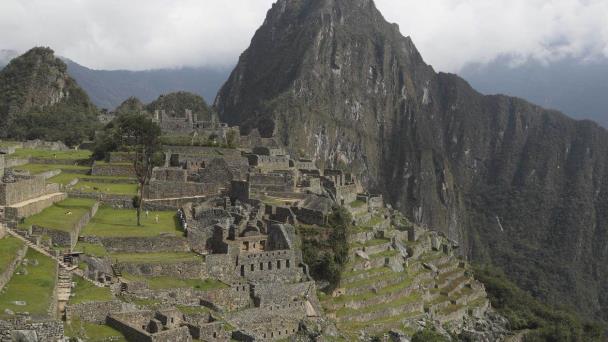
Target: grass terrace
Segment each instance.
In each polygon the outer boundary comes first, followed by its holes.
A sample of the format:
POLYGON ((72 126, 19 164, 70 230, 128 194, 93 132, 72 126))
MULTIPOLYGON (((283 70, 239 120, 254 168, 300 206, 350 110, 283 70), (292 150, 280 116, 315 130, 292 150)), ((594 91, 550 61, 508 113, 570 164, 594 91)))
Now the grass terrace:
POLYGON ((362 207, 367 203, 365 202, 360 200, 356 200, 349 204, 350 207, 353 208, 358 208, 362 207))
POLYGON ((87 255, 97 257, 103 257, 107 255, 108 253, 103 245, 99 244, 92 244, 88 243, 78 242, 74 250, 76 251, 85 253, 87 255))
POLYGON ((118 331, 106 325, 102 325, 79 321, 81 320, 73 320, 70 322, 65 324, 65 336, 73 338, 79 338, 85 341, 98 342, 112 341, 117 342, 125 342, 127 341, 123 335, 118 331))
POLYGON ((147 217, 144 210, 141 219, 142 226, 137 226, 136 210, 114 209, 107 207, 101 207, 89 223, 83 230, 81 234, 85 236, 112 237, 153 237, 162 234, 170 234, 183 237, 184 233, 179 225, 174 211, 150 212, 147 217), (160 222, 156 223, 155 218, 157 214, 160 222))
POLYGON ((51 259, 29 248, 26 257, 31 262, 26 268, 28 273, 20 275, 16 273, 5 287, 4 291, 0 296, 0 315, 3 315, 5 308, 17 313, 20 312, 29 312, 31 315, 39 317, 46 316, 52 300, 56 277, 56 263, 51 259), (26 305, 16 305, 15 302, 24 301, 26 305), (39 262, 36 266, 30 264, 35 261, 39 262))
POLYGON ((114 261, 122 263, 155 263, 166 264, 183 262, 194 261, 203 261, 202 257, 193 253, 185 252, 167 252, 163 253, 122 253, 110 254, 109 257, 114 261))
POLYGON ((89 282, 79 277, 75 277, 74 279, 76 286, 72 291, 73 296, 70 298, 69 303, 73 305, 88 302, 106 302, 110 301, 114 299, 110 289, 105 287, 101 288, 97 287, 89 282))
POLYGON ((131 281, 143 281, 147 282, 150 288, 154 290, 170 289, 175 288, 192 288, 203 291, 215 290, 216 289, 226 288, 227 285, 219 281, 212 279, 207 279, 203 280, 199 279, 179 279, 172 277, 144 277, 129 275, 124 275, 124 278, 131 281))
POLYGON ((126 177, 102 176, 96 176, 80 174, 71 173, 63 171, 62 173, 47 180, 51 183, 56 183, 64 185, 68 184, 75 179, 78 179, 82 181, 96 183, 100 183, 99 187, 103 190, 103 186, 107 184, 111 184, 110 180, 115 182, 113 183, 124 184, 134 184, 135 182, 133 178, 126 177))
POLYGON ((117 195, 129 195, 136 196, 138 189, 138 184, 118 183, 100 183, 85 181, 79 181, 73 188, 73 189, 84 192, 95 193, 101 193, 117 195))
POLYGON ((19 224, 19 228, 26 229, 33 225, 37 225, 56 230, 71 232, 76 223, 82 218, 85 213, 89 212, 95 203, 95 200, 89 199, 69 198, 51 206, 40 213, 26 219, 23 223, 19 224), (69 211, 73 214, 68 215, 69 211))
POLYGON ((37 149, 29 149, 21 148, 16 150, 14 154, 9 155, 9 158, 30 158, 28 157, 37 158, 54 159, 70 161, 82 160, 91 158, 92 152, 88 150, 78 150, 56 151, 37 149))
POLYGON ((71 165, 42 164, 27 164, 19 166, 13 168, 17 170, 29 171, 33 175, 55 170, 61 170, 65 173, 70 173, 70 171, 75 172, 82 172, 91 170, 89 166, 71 165))
POLYGON ((8 236, 0 240, 0 274, 4 272, 15 259, 17 253, 23 246, 23 242, 15 237, 8 236))

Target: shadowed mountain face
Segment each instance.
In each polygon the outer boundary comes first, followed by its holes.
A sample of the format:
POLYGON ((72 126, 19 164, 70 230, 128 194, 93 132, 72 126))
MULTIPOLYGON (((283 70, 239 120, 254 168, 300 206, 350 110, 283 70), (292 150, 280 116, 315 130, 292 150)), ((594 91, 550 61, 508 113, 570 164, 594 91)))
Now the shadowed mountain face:
POLYGON ((131 97, 136 97, 147 103, 151 102, 163 94, 179 91, 188 91, 202 96, 211 102, 230 72, 229 68, 219 67, 183 68, 142 71, 133 71, 117 70, 113 71, 89 69, 74 62, 66 59, 69 74, 86 90, 95 104, 101 108, 114 109, 127 99, 131 97))
POLYGON ((68 74, 66 65, 56 57, 51 49, 37 47, 16 58, 12 59, 8 65, 0 71, 0 138, 61 140, 69 144, 76 144, 89 137, 93 134, 97 118, 97 109, 90 101, 88 96, 68 74))
POLYGON ((503 96, 482 96, 456 75, 437 73, 425 63, 410 39, 402 36, 397 27, 386 22, 371 0, 279 0, 268 13, 267 18, 217 97, 215 105, 224 121, 241 125, 245 131, 257 127, 263 135, 276 135, 295 153, 306 154, 326 166, 351 165, 369 187, 384 194, 387 200, 417 222, 440 230, 461 242, 463 253, 479 262, 494 262, 530 292, 553 303, 572 306, 591 318, 608 318, 608 253, 608 133, 594 123, 575 121, 557 112, 549 111, 519 99, 503 96))
POLYGON ((528 61, 522 64, 511 66, 512 61, 506 56, 486 65, 469 65, 462 70, 462 76, 470 82, 475 88, 484 93, 489 94, 501 93, 521 97, 549 108, 554 108, 562 111, 577 118, 593 120, 608 128, 608 97, 604 95, 608 93, 608 59, 586 62, 570 59, 566 59, 545 65, 535 61, 528 61))

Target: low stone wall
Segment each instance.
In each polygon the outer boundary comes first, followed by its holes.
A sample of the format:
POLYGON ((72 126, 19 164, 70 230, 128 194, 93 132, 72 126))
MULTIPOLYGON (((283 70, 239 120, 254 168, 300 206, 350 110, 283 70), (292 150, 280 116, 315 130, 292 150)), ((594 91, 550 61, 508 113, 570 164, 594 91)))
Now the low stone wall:
POLYGON ((176 198, 187 197, 213 195, 218 194, 218 188, 216 184, 208 183, 181 182, 161 181, 151 181, 149 185, 145 189, 145 198, 152 199, 176 198))
POLYGON ((92 168, 91 175, 96 176, 103 176, 126 177, 135 177, 135 171, 132 164, 111 164, 105 163, 95 162, 92 168))
POLYGON ((32 176, 34 177, 19 177, 15 183, 0 183, 0 205, 8 206, 28 200, 45 194, 46 188, 45 179, 42 177, 32 176))
POLYGON ((33 321, 26 316, 19 316, 5 320, 0 320, 0 341, 29 341, 26 336, 34 335, 37 341, 45 342, 50 341, 57 341, 63 339, 64 335, 64 331, 63 322, 54 320, 42 321, 33 321))
POLYGON ((160 236, 156 237, 144 237, 116 238, 102 238, 100 239, 106 250, 111 253, 144 253, 152 251, 159 252, 187 252, 190 250, 186 238, 173 236, 160 236))
MULTIPOLYGON (((128 341, 145 342, 188 342, 192 341, 192 337, 190 335, 188 327, 184 326, 169 330, 162 331, 154 334, 150 334, 143 330, 130 325, 122 321, 123 319, 122 314, 116 315, 118 316, 109 315, 106 320, 106 324, 122 333, 128 341)), ((144 315, 148 312, 142 312, 141 315, 144 315)), ((134 316, 140 313, 134 312, 134 316)))
POLYGON ((199 261, 188 261, 172 263, 119 263, 118 266, 122 272, 137 276, 156 277, 164 276, 169 277, 173 277, 181 279, 193 279, 206 278, 207 276, 206 266, 202 259, 199 261))
POLYGON ((32 157, 30 158, 29 159, 29 163, 34 164, 58 165, 90 165, 90 160, 88 159, 62 159, 46 158, 42 158, 32 157))
POLYGON ((26 218, 32 216, 41 212, 55 203, 59 202, 67 198, 67 194, 63 193, 57 193, 56 195, 36 201, 27 204, 22 206, 16 207, 5 207, 5 217, 10 220, 17 220, 21 218, 26 218))
POLYGON ((133 209, 133 196, 125 195, 111 195, 100 193, 92 193, 73 190, 69 190, 68 193, 69 197, 94 199, 103 204, 111 207, 117 209, 133 209))
POLYGON ((46 235, 50 237, 54 245, 73 248, 76 245, 81 229, 85 227, 96 213, 99 207, 99 202, 96 202, 93 206, 90 211, 85 213, 76 224, 72 227, 70 231, 62 231, 50 228, 34 225, 32 227, 32 234, 37 235, 46 235))
POLYGON ((62 171, 60 170, 49 170, 51 171, 47 171, 39 174, 37 175, 40 176, 46 179, 48 179, 56 176, 62 173, 62 171))
POLYGON ((15 258, 4 271, 0 275, 0 290, 2 290, 6 284, 10 281, 18 265, 20 264, 27 252, 28 247, 25 244, 22 249, 18 250, 15 258))
POLYGON ((118 312, 136 310, 135 305, 123 302, 119 300, 115 300, 107 302, 94 302, 82 303, 74 305, 67 305, 65 309, 66 318, 67 322, 74 319, 78 319, 82 321, 98 324, 104 324, 108 315, 113 312, 118 312))
POLYGON ((27 164, 31 161, 27 158, 8 158, 6 159, 5 160, 5 167, 8 168, 16 168, 23 165, 27 164))
POLYGON ((205 202, 207 199, 207 197, 183 197, 185 198, 175 199, 153 200, 144 200, 143 207, 145 210, 158 211, 163 211, 176 210, 180 208, 187 203, 191 203, 196 204, 205 202))

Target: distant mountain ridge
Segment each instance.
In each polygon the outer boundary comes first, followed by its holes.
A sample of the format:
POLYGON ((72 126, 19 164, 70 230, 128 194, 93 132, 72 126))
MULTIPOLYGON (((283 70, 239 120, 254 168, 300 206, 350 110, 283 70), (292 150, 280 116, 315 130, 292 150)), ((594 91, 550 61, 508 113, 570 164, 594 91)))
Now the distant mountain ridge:
POLYGON ((135 97, 146 103, 152 102, 161 95, 181 91, 189 92, 200 95, 208 102, 212 102, 218 90, 229 75, 231 68, 223 67, 201 67, 197 68, 191 67, 142 71, 117 70, 113 71, 89 69, 68 59, 64 59, 68 67, 68 72, 89 95, 91 99, 98 107, 112 110, 131 97, 135 97))
POLYGON ((495 94, 500 93, 523 98, 548 108, 557 109, 580 119, 588 119, 593 120, 608 128, 608 95, 608 59, 584 62, 570 58, 545 64, 533 60, 513 66, 510 58, 504 57, 484 65, 468 65, 460 72, 461 76, 470 82, 474 88, 486 94, 495 94))

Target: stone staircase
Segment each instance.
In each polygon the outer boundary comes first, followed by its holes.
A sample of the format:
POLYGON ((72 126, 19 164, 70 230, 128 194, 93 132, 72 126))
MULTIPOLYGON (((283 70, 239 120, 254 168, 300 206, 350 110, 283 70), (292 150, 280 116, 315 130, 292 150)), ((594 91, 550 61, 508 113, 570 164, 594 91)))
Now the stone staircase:
POLYGON ((6 227, 6 232, 12 236, 24 242, 28 247, 56 261, 60 267, 60 275, 62 271, 75 274, 79 276, 98 287, 104 287, 105 285, 98 282, 89 278, 85 275, 83 270, 80 269, 76 266, 71 266, 64 262, 63 257, 58 256, 54 253, 49 250, 38 245, 34 243, 28 239, 11 228, 6 227))

